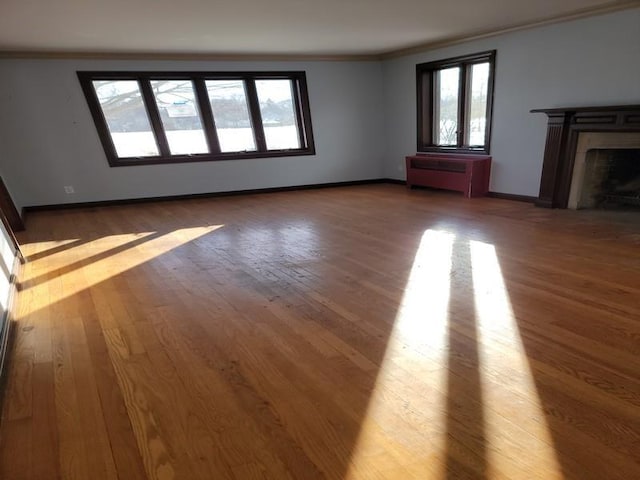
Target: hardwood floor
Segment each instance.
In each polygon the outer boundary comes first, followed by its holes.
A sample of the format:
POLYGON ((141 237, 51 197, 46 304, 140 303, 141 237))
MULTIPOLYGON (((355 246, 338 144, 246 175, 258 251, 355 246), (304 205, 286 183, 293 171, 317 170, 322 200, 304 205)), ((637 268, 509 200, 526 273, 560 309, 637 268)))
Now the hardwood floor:
POLYGON ((185 479, 532 479, 627 480, 640 478, 640 214, 549 210, 499 199, 464 199, 461 195, 389 185, 366 186, 39 213, 31 214, 20 240, 25 254, 0 431, 0 477, 4 479, 185 479))

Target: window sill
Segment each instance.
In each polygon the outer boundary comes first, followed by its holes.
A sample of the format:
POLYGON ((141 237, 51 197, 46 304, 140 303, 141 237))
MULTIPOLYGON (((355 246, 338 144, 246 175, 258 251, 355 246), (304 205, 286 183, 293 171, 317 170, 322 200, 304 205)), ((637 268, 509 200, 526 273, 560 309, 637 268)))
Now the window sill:
POLYGON ((166 164, 173 164, 199 162, 208 162, 232 160, 285 157, 290 156, 302 156, 315 155, 315 149, 301 149, 279 150, 264 152, 234 152, 218 154, 173 155, 169 157, 151 156, 153 157, 126 157, 108 158, 110 167, 136 166, 143 165, 166 164))
POLYGON ((425 153, 437 153, 444 154, 448 153, 457 154, 484 155, 489 155, 489 150, 486 148, 462 148, 452 147, 426 146, 422 146, 418 148, 418 154, 425 153))

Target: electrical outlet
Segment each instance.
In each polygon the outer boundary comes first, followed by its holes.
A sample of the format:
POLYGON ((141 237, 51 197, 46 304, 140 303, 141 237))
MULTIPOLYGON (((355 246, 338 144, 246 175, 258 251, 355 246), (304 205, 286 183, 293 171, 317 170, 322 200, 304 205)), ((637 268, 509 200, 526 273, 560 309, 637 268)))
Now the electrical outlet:
POLYGON ((64 190, 66 194, 74 194, 75 192, 74 187, 72 186, 64 186, 64 190))

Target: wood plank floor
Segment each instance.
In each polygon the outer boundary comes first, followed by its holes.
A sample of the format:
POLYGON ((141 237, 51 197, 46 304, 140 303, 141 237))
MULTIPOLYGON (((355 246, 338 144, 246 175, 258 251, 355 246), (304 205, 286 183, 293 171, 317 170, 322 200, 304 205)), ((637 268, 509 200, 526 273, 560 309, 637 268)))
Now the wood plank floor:
POLYGON ((499 199, 464 199, 461 195, 390 185, 364 186, 30 214, 20 241, 28 261, 22 270, 0 431, 0 479, 104 479, 365 479, 527 479, 628 480, 640 478, 640 214, 549 210, 499 199))

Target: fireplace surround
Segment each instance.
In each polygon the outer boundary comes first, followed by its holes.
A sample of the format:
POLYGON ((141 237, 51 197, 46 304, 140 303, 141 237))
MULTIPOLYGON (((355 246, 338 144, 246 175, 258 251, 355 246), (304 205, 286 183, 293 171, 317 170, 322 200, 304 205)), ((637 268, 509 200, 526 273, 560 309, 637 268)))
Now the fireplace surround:
POLYGON ((531 113, 545 113, 548 117, 547 131, 539 196, 535 202, 537 206, 551 208, 567 208, 569 201, 574 164, 580 135, 586 132, 640 132, 640 105, 618 105, 620 106, 572 107, 532 110, 531 113))

